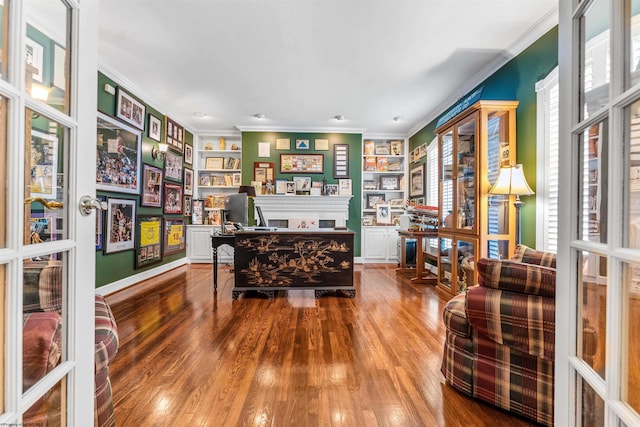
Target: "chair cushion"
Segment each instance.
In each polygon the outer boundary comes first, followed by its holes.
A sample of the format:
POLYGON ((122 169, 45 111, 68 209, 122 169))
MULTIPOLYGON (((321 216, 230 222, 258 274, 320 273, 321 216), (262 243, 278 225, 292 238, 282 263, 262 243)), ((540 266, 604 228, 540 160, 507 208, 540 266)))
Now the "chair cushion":
POLYGON ((95 295, 95 372, 99 372, 103 368, 108 365, 115 356, 118 350, 119 340, 117 326, 112 311, 104 299, 101 295, 95 295))
POLYGON ((556 270, 552 268, 537 265, 521 263, 513 260, 501 260, 495 259, 483 258, 478 261, 477 266, 479 277, 479 284, 485 287, 504 290, 513 292, 524 293, 549 297, 555 297, 555 292, 556 270))
POLYGON ((446 303, 443 313, 443 320, 447 330, 462 337, 470 337, 470 329, 465 310, 465 294, 462 293, 455 296, 446 303))
POLYGON ((39 282, 39 296, 41 308, 45 311, 50 311, 62 313, 62 293, 63 269, 61 261, 52 261, 49 265, 45 266, 40 273, 39 282))
POLYGON ((533 264, 547 267, 556 268, 556 256, 554 253, 536 250, 530 248, 524 245, 520 244, 516 246, 514 256, 510 259, 513 261, 517 261, 529 264, 533 264))

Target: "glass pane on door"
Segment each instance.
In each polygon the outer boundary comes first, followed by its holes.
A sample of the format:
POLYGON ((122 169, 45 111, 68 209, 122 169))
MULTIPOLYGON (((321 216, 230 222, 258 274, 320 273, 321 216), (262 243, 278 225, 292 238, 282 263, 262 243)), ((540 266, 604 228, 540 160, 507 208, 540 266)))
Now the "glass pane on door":
POLYGON ((24 6, 27 19, 24 57, 25 61, 25 90, 28 95, 65 113, 69 113, 69 96, 68 91, 69 83, 68 44, 70 14, 67 6, 60 0, 39 1, 35 0, 25 0, 24 6))
POLYGON ((459 125, 457 129, 458 136, 457 143, 457 150, 458 154, 457 165, 457 181, 458 185, 457 216, 458 228, 465 229, 475 229, 476 195, 476 162, 475 158, 476 154, 476 125, 477 121, 475 116, 466 122, 459 125))
POLYGON ((579 280, 579 293, 582 297, 579 309, 577 322, 582 332, 577 350, 577 355, 593 368, 604 380, 605 376, 606 334, 606 310, 607 272, 607 259, 594 253, 578 252, 579 280))
POLYGON ((7 81, 8 75, 7 68, 8 63, 7 58, 8 58, 9 34, 9 0, 0 0, 0 50, 1 48, 0 57, 0 78, 7 81))
POLYGON ((578 410, 576 414, 577 424, 578 426, 587 427, 604 427, 604 401, 586 381, 584 381, 579 377, 577 377, 576 391, 576 395, 578 402, 578 410))
POLYGON ((608 121, 606 120, 588 128, 582 135, 581 153, 581 190, 582 210, 579 233, 582 239, 596 242, 607 243, 607 207, 608 157, 608 143, 607 139, 608 127, 608 121))
POLYGON ((67 129, 60 124, 28 109, 26 115, 27 129, 30 130, 25 139, 25 172, 25 223, 24 244, 38 244, 67 238, 68 223, 67 195, 67 176, 65 172, 67 151, 66 144, 68 133, 67 129))
POLYGON ((629 128, 627 134, 627 151, 628 171, 629 175, 627 195, 627 204, 626 208, 628 216, 628 223, 626 226, 628 230, 627 236, 628 240, 628 246, 632 248, 640 248, 640 101, 636 101, 631 107, 627 109, 627 118, 629 128))
POLYGON ((23 426, 66 426, 67 424, 64 410, 66 398, 65 394, 66 388, 66 377, 49 390, 26 411, 23 416, 23 426))
MULTIPOLYGON (((3 318, 0 318, 0 351, 3 351, 3 354, 6 354, 6 344, 7 342, 6 337, 7 335, 5 327, 5 314, 8 310, 6 304, 7 284, 6 267, 4 264, 0 264, 0 314, 3 318)), ((3 356, 0 360, 0 414, 5 412, 4 404, 5 400, 5 382, 6 374, 5 359, 3 356)))
POLYGON ((6 98, 0 96, 0 248, 6 248, 7 220, 7 214, 6 210, 7 206, 7 186, 8 182, 7 171, 7 102, 6 98))
POLYGON ((470 241, 458 240, 456 245, 457 269, 457 277, 458 293, 463 292, 466 288, 475 285, 475 272, 476 250, 476 245, 474 241, 470 241))
POLYGON ((453 150, 453 131, 451 130, 442 136, 441 141, 441 151, 442 155, 441 164, 442 170, 440 171, 441 177, 441 201, 440 203, 442 216, 440 224, 441 228, 453 228, 453 150))
POLYGON ((628 48, 629 48, 629 67, 630 77, 626 79, 627 85, 627 88, 636 84, 640 81, 640 0, 630 0, 630 20, 628 24, 630 29, 629 35, 630 37, 628 48))
POLYGON ((452 284, 452 258, 453 256, 452 251, 453 247, 452 244, 452 240, 448 238, 439 238, 439 270, 439 279, 438 277, 439 284, 448 288, 451 288, 452 284))
POLYGON ((621 387, 625 392, 623 398, 636 412, 640 412, 640 322, 637 321, 640 319, 640 264, 623 263, 625 295, 626 307, 627 314, 623 320, 623 328, 626 327, 627 331, 627 336, 622 338, 626 340, 627 356, 627 363, 623 370, 622 378, 627 382, 626 387, 621 387))
POLYGON ((610 64, 610 33, 609 29, 610 9, 610 0, 595 0, 587 12, 582 18, 580 23, 581 37, 581 44, 580 48, 582 73, 581 89, 582 103, 582 118, 585 119, 604 106, 609 100, 610 64))

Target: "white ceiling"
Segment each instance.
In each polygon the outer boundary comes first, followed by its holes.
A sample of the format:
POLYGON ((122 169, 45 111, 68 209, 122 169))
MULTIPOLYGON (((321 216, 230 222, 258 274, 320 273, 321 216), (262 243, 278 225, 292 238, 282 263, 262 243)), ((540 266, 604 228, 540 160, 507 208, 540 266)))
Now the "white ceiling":
POLYGON ((557 23, 557 0, 168 0, 100 0, 99 59, 103 71, 151 105, 196 133, 217 130, 357 130, 369 135, 391 134, 409 136, 438 115, 482 80, 557 23), (333 118, 343 114, 346 120, 339 122, 333 118), (259 112, 267 117, 261 120, 253 116, 259 112), (195 117, 196 112, 207 113, 205 118, 195 117))

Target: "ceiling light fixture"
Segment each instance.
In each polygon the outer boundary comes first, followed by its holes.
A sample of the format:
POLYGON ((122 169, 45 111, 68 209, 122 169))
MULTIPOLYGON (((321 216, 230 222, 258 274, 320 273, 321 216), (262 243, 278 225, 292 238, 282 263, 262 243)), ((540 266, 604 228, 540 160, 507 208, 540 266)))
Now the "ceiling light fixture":
POLYGON ((198 118, 206 118, 208 115, 206 113, 202 112, 194 112, 194 116, 198 118))
POLYGON ((399 122, 401 119, 401 117, 399 116, 395 116, 394 118, 393 116, 393 121, 395 122, 399 122))
POLYGON ((344 115, 337 115, 333 117, 335 118, 334 119, 338 121, 342 121, 346 119, 345 118, 344 115))
POLYGON ((256 113, 258 114, 254 114, 254 117, 261 120, 266 118, 266 115, 262 113, 256 113))

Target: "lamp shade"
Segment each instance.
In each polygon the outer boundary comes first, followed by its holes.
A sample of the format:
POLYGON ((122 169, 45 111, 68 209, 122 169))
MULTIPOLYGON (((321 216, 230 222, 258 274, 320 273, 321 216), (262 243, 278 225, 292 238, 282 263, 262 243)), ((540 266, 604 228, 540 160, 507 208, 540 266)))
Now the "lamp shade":
POLYGON ((239 193, 247 193, 247 197, 255 197, 256 195, 256 190, 254 186, 246 185, 241 185, 239 188, 238 194, 239 193))
POLYGON ((503 195, 516 195, 518 196, 535 194, 529 186, 524 175, 521 163, 513 166, 508 166, 501 168, 497 179, 489 191, 490 194, 503 195))

